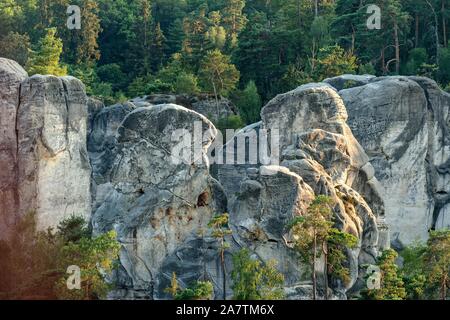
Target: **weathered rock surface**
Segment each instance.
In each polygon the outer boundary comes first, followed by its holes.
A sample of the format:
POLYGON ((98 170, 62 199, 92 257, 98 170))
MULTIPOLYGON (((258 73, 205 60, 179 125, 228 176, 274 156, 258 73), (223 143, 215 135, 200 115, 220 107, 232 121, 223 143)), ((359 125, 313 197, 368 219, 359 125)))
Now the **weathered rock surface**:
POLYGON ((19 208, 19 197, 17 179, 17 146, 18 144, 16 130, 16 124, 17 110, 19 106, 19 95, 21 82, 27 77, 27 73, 15 62, 11 60, 0 58, 0 169, 0 239, 9 237, 9 232, 15 221, 17 212, 19 208))
MULTIPOLYGON (((378 218, 384 217, 384 206, 379 191, 379 185, 368 157, 354 137, 346 123, 347 112, 341 98, 333 88, 326 83, 305 85, 285 94, 277 96, 262 109, 262 123, 242 130, 238 135, 248 135, 253 130, 267 130, 272 134, 279 132, 280 166, 263 166, 246 164, 225 165, 219 167, 219 179, 226 191, 229 201, 229 208, 236 241, 244 247, 251 247, 264 262, 274 258, 280 262, 280 269, 287 279, 286 286, 291 288, 296 287, 301 283, 303 270, 298 265, 298 259, 290 248, 289 235, 285 227, 288 222, 305 211, 315 195, 322 194, 330 196, 335 202, 334 212, 337 227, 358 237, 359 247, 348 252, 352 281, 345 286, 338 284, 334 286, 341 294, 353 286, 361 274, 359 268, 361 264, 374 262, 378 252, 378 218)), ((226 148, 226 156, 230 157, 230 150, 237 151, 236 140, 230 142, 231 147, 226 148)))
POLYGON ((182 284, 189 285, 192 281, 206 277, 213 280, 220 279, 220 270, 216 261, 218 257, 214 242, 206 237, 208 223, 215 213, 226 211, 226 199, 217 195, 221 193, 219 185, 209 175, 206 152, 217 131, 209 120, 197 113, 180 106, 168 104, 139 108, 127 113, 116 131, 117 120, 129 111, 117 106, 103 109, 96 117, 93 135, 113 142, 104 147, 108 150, 100 154, 98 160, 103 166, 93 166, 97 169, 93 177, 96 187, 96 207, 92 219, 94 233, 100 233, 114 229, 123 247, 120 257, 121 266, 116 278, 120 289, 113 294, 120 297, 161 299, 168 296, 163 290, 169 286, 172 272, 176 272, 182 284), (177 143, 171 135, 176 130, 185 129, 186 133, 193 134, 195 123, 200 123, 200 130, 211 134, 200 141, 200 160, 206 160, 201 163, 193 159, 191 163, 171 161, 172 150, 177 143), (107 134, 96 135, 97 131, 107 134))
POLYGON ((2 136, 0 158, 6 161, 0 181, 1 196, 8 195, 9 199, 1 202, 2 213, 0 217, 9 217, 2 226, 9 225, 20 215, 30 212, 36 213, 37 227, 42 230, 48 227, 54 227, 63 219, 73 214, 89 218, 91 213, 90 207, 90 166, 86 148, 87 100, 83 84, 78 80, 71 77, 35 76, 28 78, 25 71, 10 60, 0 59, 2 107, 0 113, 2 136), (8 186, 5 190, 2 185, 8 186))
POLYGON ((390 226, 393 244, 399 248, 414 241, 427 239, 429 229, 449 227, 450 181, 450 95, 439 89, 435 82, 427 78, 411 77, 383 77, 370 80, 368 84, 340 91, 342 97, 349 112, 349 124, 353 132, 366 151, 375 170, 375 174, 382 184, 382 196, 385 201, 386 211, 386 223, 390 226))
MULTIPOLYGON (((73 77, 29 76, 13 61, 0 58, 0 164, 4 169, 0 174, 0 238, 5 237, 20 214, 35 210, 39 229, 55 226, 71 213, 89 218, 95 235, 115 229, 122 247, 119 266, 113 278, 118 288, 110 294, 112 298, 166 299, 172 273, 176 273, 181 286, 186 287, 196 280, 213 281, 216 297, 222 297, 222 274, 216 241, 212 238, 207 226, 214 214, 229 212, 233 236, 228 239, 231 248, 225 257, 227 270, 227 292, 230 297, 231 253, 244 247, 250 249, 254 256, 264 261, 276 259, 286 279, 285 290, 289 299, 309 299, 311 294, 309 276, 291 248, 293 240, 285 225, 294 217, 302 214, 317 194, 326 194, 334 200, 334 216, 337 227, 356 236, 359 241, 357 248, 346 252, 351 275, 350 283, 331 282, 330 296, 340 300, 361 287, 362 265, 373 262, 380 250, 388 246, 390 241, 400 247, 418 238, 425 239, 431 228, 448 228, 450 223, 450 95, 443 92, 429 78, 397 77, 345 76, 328 79, 323 83, 305 85, 275 98, 262 110, 262 121, 242 129, 226 146, 223 160, 228 164, 216 164, 218 181, 212 178, 208 158, 212 156, 212 145, 217 132, 205 115, 215 120, 236 113, 226 100, 221 100, 218 111, 212 98, 157 95, 134 99, 122 104, 105 107, 101 102, 87 98, 82 83, 73 77), (181 140, 188 144, 195 157, 182 162, 175 150, 181 140), (242 157, 241 150, 254 150, 242 157), (269 142, 267 151, 263 142, 266 136, 269 142), (388 228, 393 232, 390 240, 388 228)), ((318 266, 319 283, 323 283, 322 262, 318 266)), ((220 144, 215 147, 215 158, 223 149, 220 144)), ((319 297, 326 288, 319 287, 319 297)))
POLYGON ((323 80, 323 82, 327 83, 334 87, 335 89, 339 91, 345 89, 347 89, 360 86, 367 84, 376 77, 372 75, 359 75, 345 74, 343 75, 323 80))
POLYGON ((87 99, 83 84, 77 79, 70 77, 37 76, 26 79, 21 85, 20 102, 17 116, 19 187, 21 201, 20 212, 24 213, 35 210, 38 228, 43 229, 56 226, 61 220, 74 214, 89 219, 91 213, 90 196, 90 174, 91 170, 86 145, 87 119, 87 99))

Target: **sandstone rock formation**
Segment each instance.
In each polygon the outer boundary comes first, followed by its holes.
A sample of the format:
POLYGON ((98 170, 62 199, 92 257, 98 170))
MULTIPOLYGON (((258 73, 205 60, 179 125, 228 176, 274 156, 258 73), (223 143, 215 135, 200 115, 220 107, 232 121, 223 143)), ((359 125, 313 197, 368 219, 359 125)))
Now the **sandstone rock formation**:
POLYGON ((18 140, 16 130, 16 126, 17 110, 19 106, 20 84, 27 77, 27 73, 15 62, 4 58, 0 58, 0 169, 0 239, 8 238, 11 227, 15 223, 16 214, 19 209, 19 197, 17 179, 18 181, 17 162, 17 151, 18 140))
POLYGON ((34 76, 25 80, 21 85, 20 104, 17 117, 18 146, 19 189, 21 200, 20 211, 24 213, 31 211, 36 211, 37 224, 39 229, 56 226, 63 219, 74 214, 89 219, 91 213, 90 198, 90 165, 86 147, 87 105, 87 99, 83 84, 77 79, 70 77, 57 78, 52 76, 34 76))
MULTIPOLYGON (((382 247, 387 245, 379 243, 378 218, 382 219, 384 215, 384 205, 379 193, 379 186, 365 152, 353 136, 346 123, 347 113, 341 98, 331 86, 323 83, 306 85, 284 94, 277 96, 262 109, 262 123, 244 129, 238 135, 248 135, 254 129, 264 129, 272 133, 279 131, 280 166, 263 166, 246 164, 225 165, 219 167, 219 178, 225 189, 229 200, 229 206, 236 241, 244 247, 251 247, 263 261, 274 258, 281 263, 280 270, 284 273, 288 292, 297 292, 302 279, 302 271, 298 264, 298 259, 292 251, 286 224, 296 216, 303 213, 315 195, 324 194, 330 196, 335 202, 334 210, 336 225, 341 229, 358 237, 359 245, 357 249, 348 252, 352 281, 344 287, 337 285, 342 293, 353 286, 361 275, 358 265, 365 263, 373 263, 378 253, 378 244, 382 247), (372 206, 373 211, 364 198, 363 194, 372 206)), ((236 146, 227 148, 226 156, 230 158, 229 152, 238 150, 236 146)), ((237 139, 228 143, 235 145, 237 139)))
POLYGON ((370 79, 367 84, 339 91, 349 113, 349 124, 356 137, 366 151, 375 170, 375 174, 382 184, 382 196, 385 201, 386 211, 386 221, 390 228, 393 243, 397 248, 415 241, 427 239, 429 229, 449 228, 450 220, 450 95, 440 90, 435 82, 427 78, 411 77, 383 77, 370 79))
MULTIPOLYGON (((310 84, 278 96, 268 103, 262 111, 262 121, 240 130, 225 148, 215 140, 218 131, 207 118, 216 105, 207 99, 159 95, 134 99, 124 103, 106 107, 99 101, 87 98, 82 83, 73 77, 29 76, 12 60, 0 59, 0 163, 3 169, 0 175, 0 238, 4 238, 19 216, 35 210, 39 229, 55 226, 71 214, 82 215, 90 221, 95 235, 115 229, 122 247, 119 266, 112 279, 117 286, 110 298, 166 299, 172 272, 176 273, 183 288, 198 280, 206 279, 213 282, 216 297, 222 297, 222 274, 217 244, 206 225, 214 215, 229 212, 232 235, 227 241, 232 245, 226 257, 227 292, 230 297, 231 252, 246 247, 263 262, 275 258, 286 279, 285 291, 288 299, 308 299, 311 292, 310 280, 292 248, 292 236, 285 226, 294 217, 302 214, 316 195, 325 194, 334 200, 334 216, 337 227, 356 236, 359 240, 358 247, 346 252, 351 273, 351 283, 330 282, 333 298, 340 299, 361 288, 362 264, 373 263, 380 250, 389 246, 389 227, 394 245, 401 247, 418 237, 424 239, 429 229, 449 227, 450 220, 450 137, 450 95, 443 92, 429 78, 397 77, 346 76, 327 79, 326 83, 310 84), (174 151, 181 141, 186 142, 195 157, 184 159, 174 151), (209 160, 223 154, 223 161, 216 164, 217 180, 212 177, 209 160)), ((235 113, 232 106, 221 100, 217 119, 235 113)), ((323 265, 318 264, 319 282, 323 283, 323 265)))
POLYGON ((180 106, 170 104, 138 108, 132 111, 120 106, 105 108, 95 117, 93 135, 97 142, 102 139, 107 143, 97 143, 103 150, 101 154, 94 154, 93 163, 95 169, 93 179, 96 186, 95 205, 92 221, 94 232, 98 234, 113 229, 117 231, 119 241, 124 245, 120 256, 121 267, 117 274, 117 281, 120 289, 113 294, 122 297, 145 298, 156 299, 166 297, 164 290, 169 284, 173 272, 177 273, 181 283, 188 285, 201 277, 203 272, 209 279, 220 279, 220 271, 215 262, 217 255, 211 239, 206 239, 207 225, 215 213, 225 212, 226 208, 223 197, 217 196, 221 188, 209 175, 206 151, 216 134, 216 130, 209 120, 197 113, 180 106), (201 140, 199 156, 203 162, 192 159, 191 163, 179 163, 171 161, 172 151, 177 142, 172 137, 173 131, 183 129, 190 134, 194 134, 195 123, 200 123, 201 132, 210 132, 209 136, 201 140), (209 262, 199 258, 210 256, 209 262))
POLYGON ((39 230, 55 226, 64 218, 74 214, 90 218, 90 166, 86 147, 87 99, 83 84, 78 80, 71 77, 35 76, 28 78, 24 70, 12 61, 3 58, 0 62, 2 90, 2 105, 1 113, 2 146, 1 159, 6 161, 0 184, 8 186, 2 193, 10 194, 9 200, 2 201, 2 217, 7 217, 8 225, 20 215, 30 212, 35 212, 39 230))

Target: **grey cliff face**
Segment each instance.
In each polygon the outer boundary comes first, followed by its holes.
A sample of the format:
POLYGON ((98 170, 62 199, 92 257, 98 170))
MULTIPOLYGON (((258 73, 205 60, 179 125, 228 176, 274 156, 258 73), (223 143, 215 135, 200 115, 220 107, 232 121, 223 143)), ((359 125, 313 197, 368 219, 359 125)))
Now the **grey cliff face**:
POLYGON ((435 82, 427 78, 411 77, 383 77, 370 80, 368 84, 340 91, 342 97, 349 113, 349 124, 353 132, 368 154, 382 187, 381 192, 386 206, 386 221, 391 229, 391 237, 394 245, 400 247, 416 240, 423 240, 427 238, 429 229, 449 228, 450 188, 449 172, 450 164, 450 118, 449 114, 450 102, 450 95, 439 89, 435 82))
POLYGON ((43 229, 57 225, 63 219, 73 214, 89 219, 91 213, 90 198, 90 165, 86 147, 87 113, 87 99, 83 84, 77 79, 70 77, 59 78, 51 76, 34 76, 27 79, 22 83, 20 97, 21 102, 18 111, 17 129, 19 146, 18 153, 19 181, 19 188, 22 200, 20 209, 22 213, 36 211, 38 228, 43 229))
POLYGON ((8 211, 2 212, 1 217, 9 217, 6 223, 15 221, 19 216, 31 212, 35 213, 39 230, 54 227, 63 219, 73 214, 89 218, 91 213, 90 198, 90 165, 86 148, 87 100, 83 84, 78 80, 71 77, 35 76, 28 78, 24 70, 10 60, 0 59, 1 70, 7 75, 0 76, 1 82, 5 87, 2 91, 2 107, 0 111, 3 131, 1 159, 7 156, 5 176, 12 180, 5 183, 8 187, 4 192, 11 192, 10 200, 3 202, 2 209, 8 211))
MULTIPOLYGON (((91 218, 95 234, 115 229, 118 234, 118 238, 123 246, 120 256, 121 267, 117 275, 119 289, 114 295, 125 297, 158 299, 168 297, 164 290, 169 284, 173 272, 177 272, 181 282, 187 284, 199 278, 205 269, 209 278, 216 279, 218 271, 214 261, 217 252, 211 248, 212 240, 205 239, 208 223, 215 213, 227 209, 220 197, 220 189, 216 182, 210 177, 207 162, 202 164, 190 163, 177 164, 171 161, 171 151, 176 143, 172 138, 172 132, 183 129, 192 134, 195 122, 202 124, 203 130, 211 133, 210 137, 203 140, 200 157, 204 158, 208 148, 215 136, 216 130, 209 120, 197 113, 176 105, 160 105, 138 108, 128 113, 115 132, 114 143, 107 146, 110 150, 99 157, 99 162, 106 164, 99 172, 94 173, 94 180, 97 186, 96 209, 91 218), (198 257, 209 256, 201 254, 203 249, 209 251, 210 261, 201 262, 198 257)), ((99 125, 115 126, 118 122, 114 121, 100 121, 105 113, 113 110, 104 109, 96 117, 99 125)), ((123 109, 116 107, 114 113, 123 114, 123 109)), ((107 140, 112 136, 105 134, 107 140)), ((110 115, 107 119, 116 119, 110 115)))

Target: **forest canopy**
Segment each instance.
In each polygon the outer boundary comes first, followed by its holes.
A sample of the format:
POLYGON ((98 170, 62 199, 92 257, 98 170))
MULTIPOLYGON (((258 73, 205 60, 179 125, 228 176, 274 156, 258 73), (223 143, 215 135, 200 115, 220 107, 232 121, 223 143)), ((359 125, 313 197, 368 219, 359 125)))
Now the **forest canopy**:
MULTIPOLYGON (((448 46, 448 22, 450 6, 446 0, 171 0, 0 0, 0 56, 15 59, 31 73, 71 74, 81 79, 86 85, 88 93, 110 103, 145 94, 160 93, 194 94, 205 93, 228 96, 238 105, 248 105, 255 109, 276 95, 308 82, 317 81, 344 73, 386 75, 418 75, 432 77, 445 89, 450 90, 450 50, 448 46), (69 4, 80 7, 81 29, 70 29, 67 26, 69 4), (368 28, 368 19, 373 17, 369 7, 374 5, 380 8, 380 29, 368 28)), ((249 121, 255 121, 255 110, 245 110, 240 109, 249 121)))

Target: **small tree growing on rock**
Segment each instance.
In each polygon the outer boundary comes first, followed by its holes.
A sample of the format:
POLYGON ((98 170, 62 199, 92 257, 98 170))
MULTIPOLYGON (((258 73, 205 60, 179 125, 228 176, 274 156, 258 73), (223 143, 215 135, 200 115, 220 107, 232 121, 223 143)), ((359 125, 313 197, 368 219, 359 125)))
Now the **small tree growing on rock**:
MULTIPOLYGON (((347 259, 346 250, 355 248, 358 244, 358 238, 351 234, 339 230, 335 228, 330 228, 327 239, 324 243, 323 248, 323 252, 325 259, 325 266, 326 270, 325 279, 325 288, 328 288, 328 276, 341 281, 347 284, 351 281, 350 272, 346 264, 347 259)), ((326 299, 328 299, 328 292, 326 289, 326 299)))
POLYGON ((233 280, 233 287, 234 299, 239 300, 278 300, 284 297, 283 287, 284 281, 284 277, 276 268, 276 260, 271 260, 264 266, 261 261, 251 258, 249 251, 246 249, 242 249, 233 256, 233 265, 234 267, 231 275, 233 280))
POLYGON ((378 260, 377 265, 380 268, 381 276, 380 288, 368 289, 362 291, 361 293, 363 298, 371 300, 401 300, 405 299, 407 295, 402 277, 398 267, 395 262, 398 256, 398 254, 393 249, 388 249, 383 252, 381 256, 378 260))
POLYGON ((178 283, 177 277, 175 271, 172 275, 171 283, 170 287, 166 288, 165 292, 170 294, 174 300, 211 300, 213 296, 213 286, 211 282, 207 281, 197 281, 189 287, 185 289, 181 289, 178 283))
POLYGON ((328 274, 345 282, 349 281, 349 270, 345 266, 346 257, 345 252, 346 248, 351 248, 357 246, 357 237, 333 228, 333 216, 331 206, 333 203, 332 199, 326 196, 320 195, 312 202, 306 213, 294 219, 288 226, 292 233, 294 241, 294 247, 300 254, 303 261, 311 266, 313 289, 313 299, 316 300, 317 296, 317 282, 316 267, 318 259, 323 255, 324 259, 324 275, 325 299, 328 299, 328 274))
POLYGON ((56 28, 49 28, 44 38, 39 41, 39 46, 37 51, 31 51, 30 57, 28 63, 28 71, 29 75, 40 74, 44 75, 49 74, 57 76, 63 76, 67 74, 67 68, 60 65, 60 57, 62 53, 63 49, 63 44, 61 39, 56 36, 56 28))
POLYGON ((219 244, 219 252, 221 264, 223 275, 223 299, 226 300, 226 274, 225 255, 225 251, 229 248, 229 244, 226 241, 226 236, 231 235, 232 231, 228 227, 229 217, 230 216, 226 213, 216 216, 209 222, 208 227, 212 229, 211 236, 217 239, 219 244))
POLYGON ((318 196, 309 207, 305 214, 294 219, 288 226, 292 233, 294 241, 294 247, 300 254, 303 261, 311 266, 313 289, 313 300, 316 300, 317 294, 317 283, 316 266, 319 255, 318 254, 318 248, 322 247, 328 236, 328 234, 332 226, 331 218, 332 214, 330 207, 331 199, 325 196, 318 196))
POLYGON ((208 91, 214 93, 216 103, 217 115, 219 115, 219 95, 226 96, 235 89, 240 77, 240 74, 236 67, 231 62, 229 56, 224 55, 217 49, 207 53, 206 57, 202 60, 199 71, 199 78, 203 88, 208 91))

